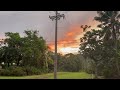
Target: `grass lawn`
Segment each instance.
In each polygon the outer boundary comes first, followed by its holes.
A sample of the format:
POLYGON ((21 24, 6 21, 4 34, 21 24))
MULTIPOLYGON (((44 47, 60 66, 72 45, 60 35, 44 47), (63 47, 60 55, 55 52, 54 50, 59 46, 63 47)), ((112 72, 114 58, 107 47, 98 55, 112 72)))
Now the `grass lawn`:
MULTIPOLYGON (((84 72, 58 72, 58 79, 92 79, 92 75, 90 74, 88 74, 84 72)), ((0 76, 0 79, 53 79, 53 73, 49 73, 49 74, 38 75, 28 76, 18 76, 20 77, 14 76, 0 76)))

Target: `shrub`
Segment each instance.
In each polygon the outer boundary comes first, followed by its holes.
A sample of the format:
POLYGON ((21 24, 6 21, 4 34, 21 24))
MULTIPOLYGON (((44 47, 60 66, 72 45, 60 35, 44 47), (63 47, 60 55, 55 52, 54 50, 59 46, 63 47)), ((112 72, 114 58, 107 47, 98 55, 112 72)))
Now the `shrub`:
POLYGON ((24 73, 25 71, 27 75, 37 75, 41 74, 41 70, 37 68, 33 67, 26 66, 25 68, 24 66, 24 73))
POLYGON ((26 72, 24 72, 23 68, 19 67, 14 68, 11 72, 11 75, 14 76, 23 76, 27 75, 26 72))
POLYGON ((81 67, 80 66, 82 66, 80 65, 81 63, 77 62, 77 60, 71 60, 72 59, 64 60, 63 62, 61 62, 61 65, 59 65, 59 69, 58 69, 59 71, 65 71, 65 72, 79 72, 81 70, 81 67), (62 63, 64 63, 62 64, 62 63))
POLYGON ((54 71, 54 63, 52 59, 51 59, 49 60, 48 61, 48 71, 49 73, 54 71))
POLYGON ((19 67, 13 67, 15 68, 11 67, 9 68, 8 68, 0 70, 0 75, 3 76, 22 76, 26 75, 26 72, 23 71, 23 68, 19 67))
POLYGON ((33 67, 31 67, 32 75, 35 75, 33 74, 37 75, 41 74, 41 70, 37 68, 33 67))
POLYGON ((44 70, 38 68, 27 66, 25 67, 11 67, 3 69, 0 70, 0 75, 3 76, 19 76, 32 75, 38 75, 45 72, 44 71, 44 70))
POLYGON ((113 71, 111 68, 105 68, 103 71, 103 76, 106 78, 119 78, 118 73, 117 75, 117 71, 114 67, 113 71))
POLYGON ((5 71, 5 69, 1 69, 0 71, 0 75, 3 76, 10 76, 11 74, 11 72, 10 71, 6 69, 5 71))

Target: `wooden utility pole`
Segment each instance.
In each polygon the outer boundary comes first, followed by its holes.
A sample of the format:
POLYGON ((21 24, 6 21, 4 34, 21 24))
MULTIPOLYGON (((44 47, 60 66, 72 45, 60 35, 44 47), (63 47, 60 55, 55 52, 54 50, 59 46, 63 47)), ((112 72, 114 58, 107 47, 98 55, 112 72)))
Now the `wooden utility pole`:
POLYGON ((54 79, 57 79, 57 31, 58 23, 58 19, 59 21, 62 16, 64 20, 65 16, 66 15, 58 13, 58 11, 55 11, 55 14, 57 15, 53 16, 49 16, 49 17, 52 21, 55 20, 55 54, 54 67, 54 79))

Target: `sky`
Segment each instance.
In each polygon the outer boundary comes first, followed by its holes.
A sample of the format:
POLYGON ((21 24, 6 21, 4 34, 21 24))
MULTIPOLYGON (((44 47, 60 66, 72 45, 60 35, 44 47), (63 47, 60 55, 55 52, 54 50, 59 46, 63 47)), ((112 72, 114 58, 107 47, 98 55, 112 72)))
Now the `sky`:
MULTIPOLYGON (((55 13, 54 11, 0 11, 0 38, 4 38, 5 37, 4 34, 6 32, 19 32, 21 36, 24 36, 24 30, 37 30, 39 31, 39 35, 44 37, 43 38, 47 41, 48 46, 54 51, 55 32, 55 21, 51 21, 53 20, 49 19, 49 15, 54 17, 55 13)), ((94 19, 94 18, 97 14, 97 12, 95 11, 58 11, 59 13, 64 14, 65 14, 65 19, 63 19, 61 18, 58 22, 58 52, 63 53, 61 54, 74 53, 78 53, 80 40, 78 39, 83 36, 83 32, 81 28, 79 27, 82 25, 90 25, 93 27, 91 28, 96 28, 97 23, 94 19)))

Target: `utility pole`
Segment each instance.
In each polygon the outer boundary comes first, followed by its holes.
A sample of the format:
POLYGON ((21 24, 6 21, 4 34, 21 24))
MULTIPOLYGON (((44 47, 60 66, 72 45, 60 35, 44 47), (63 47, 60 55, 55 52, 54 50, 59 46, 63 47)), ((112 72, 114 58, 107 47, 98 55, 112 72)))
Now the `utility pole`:
POLYGON ((58 13, 58 11, 55 11, 55 16, 49 16, 49 17, 52 21, 55 20, 55 54, 54 67, 54 79, 57 79, 57 31, 58 21, 58 19, 59 21, 62 16, 64 20, 65 16, 66 15, 58 13))

